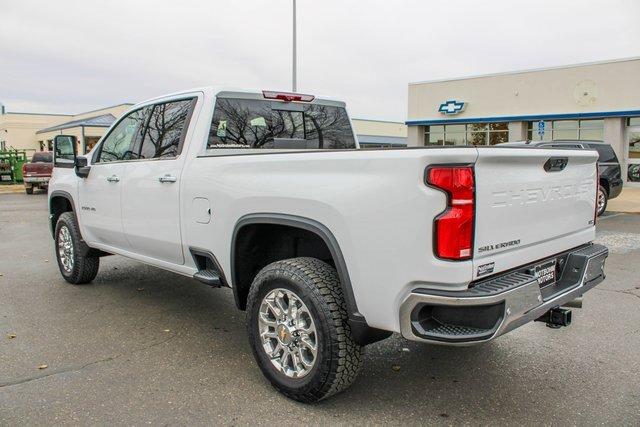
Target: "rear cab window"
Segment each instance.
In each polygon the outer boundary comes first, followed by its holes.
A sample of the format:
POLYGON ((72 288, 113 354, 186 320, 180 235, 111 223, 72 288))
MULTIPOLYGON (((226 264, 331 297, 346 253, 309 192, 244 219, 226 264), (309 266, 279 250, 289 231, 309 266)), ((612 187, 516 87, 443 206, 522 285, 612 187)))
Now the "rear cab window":
POLYGON ((52 163, 53 161, 53 156, 51 152, 36 152, 35 154, 34 152, 31 162, 34 163, 52 163))
POLYGON ((345 107, 318 103, 306 103, 274 101, 258 99, 246 99, 227 97, 217 97, 207 144, 207 150, 232 149, 293 149, 300 150, 309 149, 313 150, 332 149, 356 149, 355 139, 345 107))

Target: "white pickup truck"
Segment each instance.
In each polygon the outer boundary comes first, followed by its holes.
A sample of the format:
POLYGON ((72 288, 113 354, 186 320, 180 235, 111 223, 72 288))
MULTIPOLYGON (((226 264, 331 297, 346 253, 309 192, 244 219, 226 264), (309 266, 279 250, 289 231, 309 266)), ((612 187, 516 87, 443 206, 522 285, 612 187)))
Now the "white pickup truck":
POLYGON ((238 309, 247 310, 247 327, 253 353, 262 372, 277 389, 292 399, 307 402, 321 400, 351 385, 362 366, 362 347, 397 332, 410 340, 449 345, 467 345, 489 341, 530 321, 543 320, 550 326, 569 325, 571 313, 567 308, 604 278, 605 247, 591 243, 595 234, 597 153, 588 151, 483 147, 454 147, 360 150, 343 102, 306 95, 274 92, 245 92, 205 88, 152 99, 135 106, 117 121, 88 155, 77 156, 75 137, 62 135, 55 137, 55 167, 49 188, 50 219, 59 268, 66 282, 88 284, 97 274, 101 255, 117 254, 190 277, 213 287, 232 287, 238 309))

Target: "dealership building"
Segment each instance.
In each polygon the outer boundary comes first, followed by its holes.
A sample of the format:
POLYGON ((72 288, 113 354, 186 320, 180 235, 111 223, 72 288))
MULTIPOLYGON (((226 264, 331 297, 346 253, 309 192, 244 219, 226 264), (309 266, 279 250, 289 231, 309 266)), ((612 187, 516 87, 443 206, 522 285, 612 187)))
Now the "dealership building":
POLYGON ((408 146, 455 145, 493 145, 509 141, 574 139, 603 140, 612 146, 621 164, 626 185, 640 186, 640 57, 618 60, 495 74, 410 83, 408 97, 408 146))

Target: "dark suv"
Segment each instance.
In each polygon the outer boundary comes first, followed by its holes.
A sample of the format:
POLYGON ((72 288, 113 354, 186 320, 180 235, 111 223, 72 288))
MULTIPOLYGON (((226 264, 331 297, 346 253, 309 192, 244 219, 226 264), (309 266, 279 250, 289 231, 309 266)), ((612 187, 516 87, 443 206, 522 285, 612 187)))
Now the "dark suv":
POLYGON ((597 212, 598 216, 605 212, 608 200, 616 197, 620 194, 623 184, 621 173, 621 167, 613 148, 608 144, 602 141, 580 140, 555 140, 553 141, 526 141, 501 144, 499 146, 528 147, 571 149, 579 149, 596 150, 599 154, 598 164, 600 185, 599 190, 597 212))

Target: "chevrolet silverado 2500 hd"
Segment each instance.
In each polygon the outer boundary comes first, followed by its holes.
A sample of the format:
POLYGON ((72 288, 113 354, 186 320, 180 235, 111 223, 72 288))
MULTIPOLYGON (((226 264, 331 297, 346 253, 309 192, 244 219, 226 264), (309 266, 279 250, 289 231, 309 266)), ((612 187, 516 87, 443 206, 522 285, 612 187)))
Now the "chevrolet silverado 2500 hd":
POLYGON ((399 332, 407 339, 445 345, 467 345, 489 341, 528 322, 541 318, 550 325, 568 325, 571 312, 565 308, 602 280, 607 248, 594 244, 597 177, 596 152, 582 150, 457 147, 360 150, 343 102, 294 93, 229 91, 206 88, 156 98, 137 105, 116 122, 88 155, 77 156, 74 136, 55 137, 55 166, 49 189, 50 219, 59 269, 65 280, 73 284, 90 283, 97 274, 101 255, 117 254, 187 276, 214 287, 232 287, 237 307, 247 312, 247 329, 253 353, 262 372, 277 389, 290 398, 311 403, 329 396, 352 384, 362 364, 362 346, 399 332))

